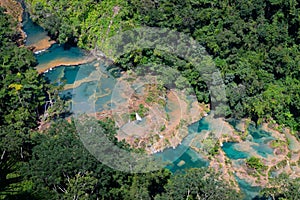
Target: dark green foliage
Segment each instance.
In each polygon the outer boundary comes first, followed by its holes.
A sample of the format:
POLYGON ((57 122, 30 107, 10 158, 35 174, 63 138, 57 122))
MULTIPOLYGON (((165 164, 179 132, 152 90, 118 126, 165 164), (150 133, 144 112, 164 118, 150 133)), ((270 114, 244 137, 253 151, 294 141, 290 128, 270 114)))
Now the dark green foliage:
POLYGON ((136 23, 132 16, 133 12, 127 1, 119 0, 107 0, 103 1, 93 0, 58 0, 60 1, 52 0, 26 0, 29 10, 31 11, 33 20, 42 25, 45 29, 49 31, 50 35, 62 43, 68 42, 73 43, 78 43, 80 47, 83 47, 89 49, 93 48, 102 43, 104 39, 112 35, 121 30, 125 30, 133 27, 136 23))
MULTIPOLYGON (((33 181, 34 185, 32 189, 34 194, 45 198, 46 196, 49 198, 57 199, 59 194, 66 192, 72 183, 70 179, 84 178, 89 175, 91 169, 97 171, 102 169, 96 166, 97 161, 84 149, 79 139, 75 134, 76 131, 74 125, 71 125, 67 122, 59 122, 52 125, 51 129, 48 131, 47 135, 40 135, 39 133, 35 139, 38 144, 33 150, 32 158, 27 165, 28 167, 23 172, 33 181)), ((90 188, 88 190, 93 191, 94 187, 90 188)))
POLYGON ((31 151, 30 130, 37 128, 39 119, 40 109, 44 103, 45 91, 47 87, 43 79, 33 67, 36 62, 32 52, 23 47, 18 47, 16 43, 19 34, 16 28, 16 24, 11 17, 5 14, 3 9, 0 7, 0 66, 0 155, 0 195, 9 193, 14 194, 18 189, 17 185, 21 180, 18 170, 22 162, 28 160, 31 151))
MULTIPOLYGON (((68 197, 76 195, 84 199, 126 199, 130 200, 135 199, 185 199, 189 191, 190 199, 196 198, 197 193, 201 197, 208 196, 212 199, 219 199, 222 195, 222 199, 238 199, 240 195, 219 179, 218 175, 205 169, 196 169, 190 170, 185 173, 172 176, 168 170, 161 169, 161 170, 149 173, 132 174, 114 170, 102 164, 98 161, 85 149, 76 132, 75 124, 61 120, 52 125, 47 134, 39 135, 34 139, 38 145, 33 148, 33 155, 27 166, 23 172, 29 180, 34 184, 30 191, 35 197, 51 199, 68 199, 68 197)), ((108 128, 109 124, 105 125, 101 124, 106 127, 106 131, 113 131, 114 127, 108 128)))
MULTIPOLYGON (((298 1, 266 0, 219 1, 215 0, 167 0, 133 0, 129 1, 117 0, 26 0, 33 19, 47 29, 52 37, 63 43, 68 42, 75 43, 84 48, 97 50, 105 39, 119 32, 142 25, 154 27, 163 27, 177 30, 191 36, 204 46, 221 72, 226 88, 228 103, 218 107, 218 112, 233 117, 250 117, 259 123, 270 120, 289 127, 294 131, 300 131, 300 58, 299 54, 300 30, 299 17, 300 7, 298 1)), ((130 174, 116 171, 100 163, 85 149, 76 132, 74 124, 59 120, 64 106, 61 102, 50 108, 47 118, 56 120, 48 131, 43 134, 32 132, 38 125, 39 117, 44 111, 41 107, 45 102, 45 93, 54 102, 59 101, 57 89, 48 87, 33 68, 36 63, 33 53, 22 47, 17 47, 15 42, 19 35, 15 28, 16 23, 0 9, 0 157, 0 195, 5 194, 7 199, 155 199, 241 199, 238 193, 233 190, 225 183, 220 180, 217 174, 201 169, 192 169, 183 174, 172 175, 166 170, 144 174, 130 174), (26 167, 22 167, 27 182, 20 175, 20 167, 25 163, 26 167)), ((193 87, 199 101, 209 103, 210 95, 204 80, 189 62, 178 57, 156 49, 140 49, 123 55, 116 63, 125 69, 131 69, 137 66, 151 65, 153 71, 158 71, 163 64, 181 72, 193 87)), ((292 180, 287 177, 274 179, 275 185, 262 191, 266 196, 270 196, 274 199, 299 199, 299 179, 292 180)), ((124 142, 118 142, 115 137, 116 133, 113 121, 103 121, 99 124, 105 129, 105 135, 117 146, 132 152, 132 149, 124 142)), ((261 161, 256 158, 246 160, 249 167, 259 171, 265 168, 261 161)), ((218 154, 219 146, 215 145, 209 153, 213 155, 218 154)), ((185 83, 178 81, 178 88, 185 88, 185 83)), ((176 78, 168 74, 164 77, 170 81, 176 78)), ((146 112, 145 108, 140 108, 140 115, 146 112)), ((154 99, 148 98, 149 104, 154 99)))
MULTIPOLYGON (((77 38, 80 46, 89 49, 97 46, 101 48, 102 41, 122 28, 123 31, 140 25, 173 29, 191 36, 204 46, 209 54, 213 57, 216 65, 221 71, 226 88, 228 103, 218 107, 217 113, 238 118, 245 117, 250 117, 259 123, 273 119, 278 123, 290 127, 294 130, 299 130, 300 118, 299 80, 300 74, 299 62, 300 22, 298 15, 300 11, 299 4, 296 0, 287 1, 255 0, 248 1, 244 0, 236 2, 202 0, 198 1, 188 0, 181 1, 175 0, 142 1, 138 0, 126 1, 101 1, 101 3, 91 0, 79 1, 73 1, 69 4, 64 1, 27 0, 34 17, 50 32, 57 35, 59 41, 64 42, 72 38, 77 38), (114 16, 112 10, 117 6, 121 6, 121 12, 114 16), (111 29, 107 28, 112 21, 111 29)), ((210 103, 208 88, 198 72, 188 63, 173 55, 153 49, 140 49, 124 55, 116 61, 124 68, 128 69, 141 65, 149 64, 158 66, 165 65, 178 69, 191 84, 200 102, 210 103)))
MULTIPOLYGON (((299 84, 300 71, 299 64, 299 48, 300 28, 298 14, 300 10, 298 2, 294 0, 288 2, 263 0, 241 1, 229 3, 225 1, 193 1, 189 0, 181 1, 174 0, 168 1, 141 1, 131 1, 139 16, 139 20, 145 25, 171 28, 189 34, 202 44, 213 57, 217 66, 221 70, 225 84, 231 112, 224 110, 222 112, 238 118, 248 116, 259 122, 273 118, 277 122, 288 126, 295 130, 299 130, 300 112, 298 105, 300 105, 299 98, 300 91, 299 84)), ((187 78, 194 86, 199 101, 208 101, 202 93, 207 89, 200 85, 201 81, 188 70, 184 68, 183 73, 187 72, 187 78)), ((176 62, 171 66, 179 66, 176 62)), ((136 58, 131 56, 132 61, 136 58)), ((145 52, 144 56, 149 57, 145 52)))
MULTIPOLYGON (((94 199, 97 197, 101 199, 134 199, 139 196, 153 196, 164 191, 163 186, 170 175, 169 171, 161 170, 156 172, 144 174, 132 174, 116 171, 102 164, 87 151, 83 145, 76 131, 75 124, 61 120, 52 125, 47 134, 39 135, 34 139, 38 145, 33 148, 32 158, 29 162, 24 170, 27 178, 33 182, 33 186, 32 190, 33 194, 40 196, 40 198, 48 198, 53 197, 53 199, 62 198, 68 198, 70 192, 78 192, 78 195, 86 194, 87 199, 94 199), (78 186, 78 182, 83 182, 78 186)), ((108 124, 101 123, 105 129, 107 134, 115 129, 108 124)))
POLYGON ((262 195, 267 198, 271 198, 273 200, 281 200, 279 199, 286 200, 299 199, 300 197, 300 180, 299 178, 293 179, 288 176, 289 175, 284 174, 280 174, 279 176, 270 180, 270 186, 266 188, 264 188, 261 192, 262 195))
POLYGON ((209 152, 209 153, 211 156, 215 156, 219 154, 220 146, 219 144, 221 143, 217 142, 214 146, 209 152))
POLYGON ((118 141, 117 136, 116 128, 115 127, 115 123, 112 119, 108 118, 101 121, 99 121, 99 123, 104 130, 106 132, 104 133, 109 140, 115 145, 122 149, 124 149, 128 151, 138 151, 141 149, 132 149, 129 145, 124 139, 122 141, 118 141))
POLYGON ((220 180, 218 174, 215 173, 202 168, 197 169, 191 169, 187 171, 183 174, 179 174, 172 176, 167 185, 165 186, 166 192, 154 199, 161 200, 177 200, 187 199, 191 200, 202 199, 229 199, 227 200, 241 199, 241 195, 239 193, 232 189, 228 185, 224 180, 220 180))

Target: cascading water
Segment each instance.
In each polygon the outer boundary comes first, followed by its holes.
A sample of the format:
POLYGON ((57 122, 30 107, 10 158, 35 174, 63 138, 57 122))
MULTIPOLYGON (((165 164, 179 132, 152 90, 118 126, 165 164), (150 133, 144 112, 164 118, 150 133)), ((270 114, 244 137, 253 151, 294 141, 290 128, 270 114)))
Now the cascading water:
MULTIPOLYGON (((74 103, 82 104, 82 109, 85 110, 84 102, 88 100, 93 93, 89 88, 95 83, 88 78, 92 76, 96 66, 99 66, 99 62, 90 62, 78 65, 65 66, 61 66, 53 68, 48 66, 50 62, 55 66, 70 62, 74 62, 86 59, 86 56, 84 51, 76 47, 67 48, 63 45, 54 44, 48 49, 36 55, 39 64, 36 69, 46 69, 44 75, 47 80, 54 83, 59 83, 60 80, 65 80, 68 88, 62 93, 73 99, 74 103), (81 68, 84 73, 77 73, 81 68), (83 81, 77 84, 78 81, 83 81)), ((209 165, 209 161, 204 159, 201 155, 189 147, 190 142, 194 135, 199 134, 204 130, 210 131, 210 126, 204 117, 203 119, 189 126, 189 135, 175 148, 170 148, 166 149, 162 152, 156 153, 155 156, 160 157, 164 160, 171 163, 166 167, 174 173, 179 170, 190 168, 205 167, 209 165)), ((100 78, 100 84, 98 79, 97 82, 100 86, 99 92, 103 91, 103 95, 94 101, 97 110, 100 111, 108 108, 112 106, 110 101, 111 97, 111 91, 115 83, 115 74, 112 74, 106 70, 104 63, 100 63, 101 70, 106 75, 100 78)), ((253 144, 251 150, 264 157, 273 153, 272 149, 268 147, 266 143, 273 139, 268 133, 254 127, 255 126, 250 126, 248 130, 251 136, 250 139, 253 144)), ((23 28, 27 35, 26 45, 31 45, 36 43, 40 40, 43 40, 47 35, 43 28, 33 23, 28 14, 24 14, 24 24, 23 28)), ((222 148, 229 159, 245 159, 249 157, 249 152, 241 151, 236 148, 236 143, 228 142, 230 143, 224 143, 222 148)), ((242 190, 247 194, 247 199, 250 199, 259 193, 259 187, 252 187, 243 180, 236 178, 242 190)), ((111 70, 113 73, 117 71, 111 70)), ((167 111, 171 108, 166 108, 167 111)))

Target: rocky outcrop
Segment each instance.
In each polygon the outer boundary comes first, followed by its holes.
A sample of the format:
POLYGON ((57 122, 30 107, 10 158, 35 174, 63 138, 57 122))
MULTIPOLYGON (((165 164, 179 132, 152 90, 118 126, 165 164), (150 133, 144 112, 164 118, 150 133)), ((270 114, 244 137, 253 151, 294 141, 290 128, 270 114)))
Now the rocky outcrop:
POLYGON ((1 0, 0 2, 0 6, 6 9, 6 13, 10 15, 18 22, 17 25, 17 30, 19 33, 17 41, 17 44, 20 46, 24 44, 24 39, 25 41, 26 36, 25 32, 22 29, 22 22, 23 10, 22 6, 20 2, 16 0, 1 0))

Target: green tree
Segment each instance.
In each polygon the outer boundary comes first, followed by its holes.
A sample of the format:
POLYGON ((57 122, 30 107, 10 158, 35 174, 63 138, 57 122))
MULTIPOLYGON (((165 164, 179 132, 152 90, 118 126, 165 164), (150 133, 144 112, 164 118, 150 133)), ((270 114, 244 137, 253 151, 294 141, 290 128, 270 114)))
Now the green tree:
MULTIPOLYGON (((45 135, 37 134, 33 140, 38 144, 32 150, 32 157, 23 170, 25 177, 33 183, 32 189, 31 187, 30 192, 39 198, 51 198, 55 199, 62 198, 68 198, 74 195, 76 198, 107 199, 131 199, 137 197, 146 197, 152 198, 156 195, 164 191, 163 187, 170 176, 170 172, 163 169, 159 171, 145 174, 132 174, 114 170, 101 163, 89 153, 82 143, 77 133, 76 128, 74 123, 70 123, 61 119, 52 125, 45 135)), ((100 122, 106 133, 107 137, 111 137, 110 132, 115 132, 114 127, 109 122, 100 122)))
MULTIPOLYGON (((187 0, 180 1, 176 0, 164 1, 160 0, 156 2, 146 0, 142 1, 136 0, 130 1, 106 0, 101 2, 94 0, 72 1, 68 4, 65 0, 27 0, 32 16, 61 42, 72 41, 76 43, 81 47, 88 49, 103 50, 103 41, 109 37, 119 32, 140 26, 160 27, 173 29, 191 36, 204 46, 221 72, 226 86, 227 98, 218 109, 220 113, 237 118, 249 117, 259 123, 273 119, 280 124, 291 127, 295 131, 299 130, 300 114, 299 107, 299 95, 300 91, 295 80, 299 79, 299 64, 300 21, 298 17, 299 3, 295 0, 289 1, 253 0, 249 1, 243 0, 236 2, 199 0, 201 1, 187 0), (280 101, 279 96, 284 98, 287 102, 280 101), (293 91, 288 90, 293 86, 293 91)), ((116 62, 125 69, 130 69, 140 65, 150 64, 155 71, 163 70, 159 66, 166 65, 179 70, 193 87, 199 101, 209 103, 214 102, 218 95, 209 93, 205 82, 194 66, 167 53, 156 49, 140 49, 124 55, 116 62)), ((180 79, 176 82, 180 88, 184 88, 185 82, 180 79)), ((164 78, 172 78, 171 73, 164 78)))
POLYGON ((229 186, 229 185, 219 178, 218 174, 203 168, 193 169, 188 170, 184 173, 172 176, 168 183, 165 187, 166 192, 158 196, 154 199, 161 200, 174 200, 191 199, 189 200, 198 199, 241 199, 241 195, 229 186))
POLYGON ((289 175, 283 174, 278 175, 280 176, 271 179, 270 181, 270 185, 262 190, 261 193, 264 196, 268 198, 272 198, 272 200, 285 200, 299 199, 300 197, 300 180, 299 178, 293 179, 288 176, 289 175))
POLYGON ((20 165, 24 162, 28 160, 31 150, 32 144, 30 139, 31 135, 31 130, 37 128, 40 114, 41 108, 44 103, 45 93, 47 86, 42 76, 38 75, 37 71, 33 68, 36 63, 33 53, 24 47, 18 47, 16 43, 18 32, 16 29, 16 23, 11 17, 6 14, 4 10, 0 7, 0 50, 1 54, 0 61, 0 144, 0 167, 1 171, 0 180, 0 194, 12 194, 17 193, 20 186, 18 184, 22 179, 19 172, 20 165))

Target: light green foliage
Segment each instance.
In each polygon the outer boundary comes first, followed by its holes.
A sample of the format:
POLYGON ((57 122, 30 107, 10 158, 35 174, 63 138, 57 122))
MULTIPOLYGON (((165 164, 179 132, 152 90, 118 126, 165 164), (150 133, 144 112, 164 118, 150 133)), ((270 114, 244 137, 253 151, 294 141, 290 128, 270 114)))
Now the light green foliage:
POLYGON ((300 197, 300 179, 298 178, 293 179, 291 178, 287 175, 283 173, 277 177, 270 180, 270 185, 266 188, 264 188, 261 192, 261 194, 265 197, 273 199, 283 199, 290 200, 299 199, 300 197))
POLYGON ((123 31, 135 26, 136 22, 134 18, 132 18, 134 13, 127 1, 119 0, 106 0, 102 1, 92 0, 74 0, 70 1, 62 0, 57 1, 53 0, 48 1, 44 0, 26 0, 30 11, 31 11, 33 20, 36 21, 49 31, 53 37, 57 38, 59 42, 63 43, 68 42, 78 42, 78 46, 88 49, 95 48, 102 45, 104 40, 109 37, 122 30, 123 31))
POLYGON ((251 168, 257 170, 259 172, 263 172, 261 171, 266 169, 266 167, 259 158, 255 157, 251 157, 246 160, 246 164, 251 168))
POLYGON ((22 190, 20 185, 21 179, 19 168, 29 157, 31 148, 31 143, 30 138, 31 130, 37 128, 39 117, 45 97, 45 93, 47 86, 42 78, 33 67, 36 63, 33 53, 24 47, 18 47, 16 44, 19 34, 16 28, 16 22, 9 16, 5 14, 1 6, 0 8, 0 95, 0 172, 0 195, 4 194, 9 195, 15 194, 22 190))
POLYGON ((197 169, 191 169, 182 174, 176 174, 172 176, 168 183, 165 187, 166 192, 160 195, 155 198, 157 200, 175 200, 190 199, 188 200, 204 199, 209 196, 211 200, 212 199, 229 199, 227 200, 241 199, 241 194, 230 188, 228 184, 218 179, 218 174, 211 171, 208 171, 202 168, 197 169))
MULTIPOLYGON (((26 0, 33 18, 49 31, 54 38, 58 38, 59 42, 75 42, 81 47, 88 49, 107 49, 104 42, 107 38, 119 32, 140 26, 162 27, 173 29, 191 36, 204 46, 221 72, 223 80, 226 85, 227 99, 220 99, 221 95, 208 93, 208 88, 203 78, 191 64, 180 58, 157 49, 138 49, 124 55, 116 61, 123 68, 130 69, 136 66, 149 64, 152 70, 163 73, 162 65, 170 66, 175 71, 179 70, 182 76, 175 81, 177 88, 185 88, 186 82, 183 78, 184 76, 191 85, 199 101, 204 102, 217 101, 216 114, 222 116, 249 117, 260 123, 266 120, 275 119, 279 124, 291 127, 295 131, 299 130, 300 118, 299 114, 300 108, 299 55, 300 21, 297 14, 299 10, 298 2, 294 0, 285 3, 281 1, 257 0, 250 1, 244 0, 228 5, 228 1, 195 1, 189 0, 179 1, 175 0, 167 1, 140 1, 106 0, 102 1, 92 0, 74 0, 70 1, 62 0, 26 0)), ((171 82, 175 76, 171 69, 162 77, 171 82)), ((149 97, 146 102, 154 101, 149 97)))
MULTIPOLYGON (((140 26, 163 27, 177 30, 191 36, 204 46, 213 59, 206 61, 205 66, 214 62, 220 71, 226 86, 227 98, 223 100, 221 95, 215 94, 211 97, 205 80, 189 62, 157 49, 138 49, 124 55, 115 62, 125 69, 130 69, 150 63, 151 70, 161 73, 163 83, 175 83, 178 88, 185 88, 188 80, 200 102, 220 101, 217 112, 226 116, 240 117, 249 117, 260 123, 266 120, 273 120, 280 124, 280 130, 287 126, 294 131, 300 131, 300 57, 299 50, 300 34, 299 3, 295 0, 286 1, 280 0, 244 0, 232 2, 225 1, 189 0, 150 1, 146 0, 26 0, 33 19, 49 31, 50 35, 61 43, 73 43, 86 49, 102 49, 105 40, 116 33, 140 26), (177 71, 183 76, 178 79, 174 79, 177 71), (167 72, 161 65, 172 67, 167 72)), ((195 199, 203 198, 220 199, 241 199, 239 195, 220 180, 216 174, 199 169, 170 177, 170 173, 165 170, 148 174, 127 174, 115 171, 99 163, 84 149, 75 132, 74 124, 69 124, 58 120, 64 107, 63 102, 49 107, 45 122, 55 118, 57 122, 44 135, 30 131, 37 128, 40 114, 45 111, 41 107, 47 95, 53 101, 59 101, 55 88, 49 88, 33 68, 36 62, 32 53, 26 49, 17 47, 14 43, 19 36, 15 28, 15 23, 0 10, 0 153, 0 191, 13 199, 69 199, 74 197, 78 199, 195 199), (23 183, 24 192, 16 188, 22 179, 19 170, 23 162, 27 162, 27 168, 24 173, 29 181, 23 183)), ((268 188, 263 193, 275 199, 300 199, 299 180, 280 177, 274 180, 274 187, 268 188)), ((121 148, 130 149, 124 142, 118 142, 115 136, 116 132, 112 121, 100 122, 108 138, 121 148)), ((252 157, 247 160, 248 166, 258 171, 266 169, 260 159, 252 157)), ((213 155, 217 152, 219 147, 213 144, 212 139, 206 142, 213 155)), ((150 98, 146 102, 151 103, 156 99, 150 98)), ((145 113, 144 108, 140 108, 140 114, 145 113)), ((285 160, 278 167, 286 165, 285 160)))
POLYGON ((132 121, 136 120, 136 114, 137 112, 139 116, 143 118, 144 117, 145 117, 147 113, 149 110, 149 109, 142 104, 140 104, 138 108, 135 112, 130 113, 130 120, 132 121))
POLYGON ((150 110, 143 105, 144 104, 140 104, 139 106, 139 110, 138 108, 137 112, 141 117, 145 117, 146 113, 150 110))
POLYGON ((97 179, 89 174, 91 173, 81 174, 79 171, 79 173, 74 176, 76 177, 70 178, 68 180, 67 187, 64 193, 63 198, 63 199, 70 200, 68 199, 81 200, 86 200, 90 199, 92 195, 91 194, 94 189, 96 182, 97 184, 97 179))
POLYGON ((277 148, 282 147, 287 144, 283 141, 279 140, 273 140, 271 143, 271 147, 273 148, 277 148))

